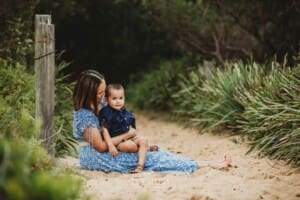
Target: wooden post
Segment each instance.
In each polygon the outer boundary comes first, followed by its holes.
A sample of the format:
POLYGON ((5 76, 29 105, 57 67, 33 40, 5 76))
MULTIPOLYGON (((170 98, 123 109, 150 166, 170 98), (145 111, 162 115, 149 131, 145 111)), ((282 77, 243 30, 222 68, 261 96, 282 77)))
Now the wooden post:
POLYGON ((55 153, 54 142, 54 81, 55 72, 54 74, 55 66, 55 43, 54 26, 51 22, 51 15, 35 15, 35 59, 36 99, 36 118, 41 121, 41 127, 40 125, 39 135, 43 145, 51 156, 54 157, 55 153))

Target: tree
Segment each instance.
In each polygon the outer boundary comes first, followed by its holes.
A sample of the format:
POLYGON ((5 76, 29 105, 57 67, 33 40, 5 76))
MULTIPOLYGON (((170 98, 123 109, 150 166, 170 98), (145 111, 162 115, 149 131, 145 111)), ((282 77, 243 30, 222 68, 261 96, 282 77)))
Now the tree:
POLYGON ((149 63, 164 57, 172 57, 174 50, 169 49, 163 34, 154 29, 153 24, 140 0, 113 1, 109 0, 96 1, 84 0, 80 1, 64 0, 56 0, 55 2, 47 0, 42 0, 36 9, 43 12, 53 13, 53 20, 56 27, 56 47, 58 51, 65 51, 61 58, 64 60, 71 61, 70 67, 66 70, 69 72, 74 72, 74 77, 79 72, 87 68, 93 68, 98 70, 104 74, 109 81, 117 81, 126 84, 128 81, 131 73, 144 70, 149 67, 149 63))
POLYGON ((0 58, 7 60, 9 63, 14 64, 18 62, 25 64, 28 66, 33 63, 33 21, 34 9, 38 1, 36 0, 30 0, 26 1, 18 0, 2 0, 0 4, 0 39, 1 37, 0 46, 0 58))
POLYGON ((180 47, 183 52, 191 54, 200 54, 209 59, 214 59, 221 63, 228 59, 241 59, 245 60, 251 57, 257 61, 263 61, 276 55, 279 61, 283 61, 285 57, 289 60, 299 52, 299 29, 300 25, 299 18, 299 1, 293 0, 285 0, 273 1, 269 0, 259 1, 236 1, 208 0, 204 1, 198 0, 145 0, 144 4, 151 14, 157 25, 160 29, 169 33, 170 37, 170 41, 174 41, 176 48, 180 47))

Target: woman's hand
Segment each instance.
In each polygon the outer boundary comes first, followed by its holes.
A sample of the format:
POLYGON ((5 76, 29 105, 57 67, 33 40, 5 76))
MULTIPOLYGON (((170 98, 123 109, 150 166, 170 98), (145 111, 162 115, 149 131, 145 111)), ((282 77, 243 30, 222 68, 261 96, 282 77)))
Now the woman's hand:
POLYGON ((131 138, 135 137, 136 135, 136 130, 133 128, 129 128, 131 129, 127 132, 123 134, 116 136, 112 138, 111 139, 112 143, 114 143, 112 144, 116 146, 118 145, 122 142, 131 138))
POLYGON ((102 152, 106 151, 108 150, 108 146, 104 140, 103 141, 99 132, 98 128, 93 127, 89 127, 84 131, 83 135, 86 141, 90 143, 92 147, 96 149, 97 151, 102 152))

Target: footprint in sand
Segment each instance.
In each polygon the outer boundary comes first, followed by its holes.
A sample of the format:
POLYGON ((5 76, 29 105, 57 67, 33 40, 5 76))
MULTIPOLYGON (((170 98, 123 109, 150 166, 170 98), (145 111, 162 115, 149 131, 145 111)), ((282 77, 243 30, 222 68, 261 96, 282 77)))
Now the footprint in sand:
POLYGON ((198 195, 194 195, 189 199, 192 200, 213 200, 211 197, 207 196, 198 195))

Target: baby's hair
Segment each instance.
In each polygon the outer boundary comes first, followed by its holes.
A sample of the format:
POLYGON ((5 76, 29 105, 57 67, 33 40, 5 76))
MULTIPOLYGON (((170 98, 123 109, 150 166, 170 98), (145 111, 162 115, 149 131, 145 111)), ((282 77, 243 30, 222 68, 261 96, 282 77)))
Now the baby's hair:
POLYGON ((119 90, 124 90, 124 88, 121 84, 115 83, 117 84, 108 84, 106 88, 105 95, 107 97, 108 97, 110 93, 109 93, 112 89, 119 90))

